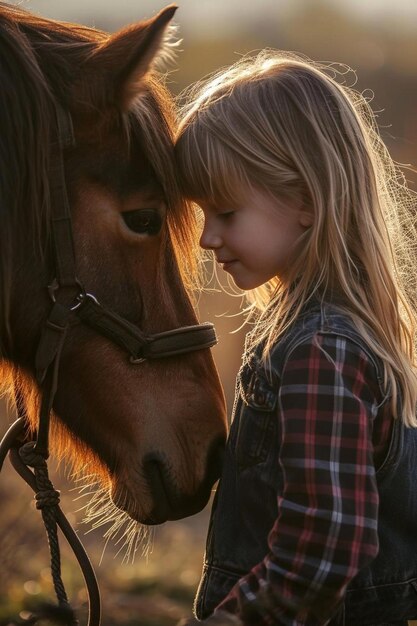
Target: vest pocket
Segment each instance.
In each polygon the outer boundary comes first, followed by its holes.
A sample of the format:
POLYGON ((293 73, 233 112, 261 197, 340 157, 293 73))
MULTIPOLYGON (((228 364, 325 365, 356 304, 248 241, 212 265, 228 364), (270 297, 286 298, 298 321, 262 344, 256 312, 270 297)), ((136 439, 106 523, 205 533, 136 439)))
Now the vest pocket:
POLYGON ((239 419, 236 447, 237 462, 240 469, 244 469, 266 460, 273 438, 276 420, 274 412, 277 405, 277 390, 273 389, 268 382, 256 369, 248 375, 246 381, 241 380, 240 390, 243 401, 239 419))
POLYGON ((245 573, 235 573, 206 563, 203 569, 203 573, 194 603, 194 610, 199 620, 205 619, 211 616, 216 607, 228 594, 232 588, 245 573))

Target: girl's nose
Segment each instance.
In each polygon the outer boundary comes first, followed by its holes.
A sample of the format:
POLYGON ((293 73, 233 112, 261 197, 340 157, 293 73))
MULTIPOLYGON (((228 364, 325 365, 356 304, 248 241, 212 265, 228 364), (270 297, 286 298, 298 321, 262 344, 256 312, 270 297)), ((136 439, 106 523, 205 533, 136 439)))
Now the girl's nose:
POLYGON ((200 238, 200 246, 204 249, 210 250, 211 249, 216 249, 221 247, 222 243, 221 237, 208 225, 206 220, 202 234, 200 238))

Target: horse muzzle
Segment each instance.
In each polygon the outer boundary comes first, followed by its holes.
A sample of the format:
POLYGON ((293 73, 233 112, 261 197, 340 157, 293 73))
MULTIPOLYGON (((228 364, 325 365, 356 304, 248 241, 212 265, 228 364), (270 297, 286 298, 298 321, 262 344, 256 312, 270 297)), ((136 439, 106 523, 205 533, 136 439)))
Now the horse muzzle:
POLYGON ((131 489, 127 489, 133 497, 129 498, 123 498, 117 495, 126 489, 118 488, 113 489, 112 500, 117 507, 123 510, 131 517, 142 524, 153 525, 184 518, 195 514, 202 510, 208 502, 213 485, 220 476, 224 452, 224 442, 222 438, 212 446, 209 455, 205 475, 193 493, 185 492, 178 484, 171 466, 162 454, 156 452, 145 455, 141 474, 147 486, 145 499, 133 494, 131 489), (129 507, 129 502, 135 503, 133 507, 129 507))

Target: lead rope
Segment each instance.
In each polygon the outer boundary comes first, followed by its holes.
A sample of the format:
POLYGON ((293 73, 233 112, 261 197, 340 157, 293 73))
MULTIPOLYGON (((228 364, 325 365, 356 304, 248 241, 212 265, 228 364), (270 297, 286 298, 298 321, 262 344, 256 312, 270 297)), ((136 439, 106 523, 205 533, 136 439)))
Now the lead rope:
POLYGON ((66 518, 59 506, 59 492, 55 490, 49 478, 46 460, 42 455, 36 454, 34 459, 34 442, 23 443, 26 435, 28 422, 22 395, 16 383, 15 385, 15 395, 17 411, 19 416, 9 429, 0 443, 0 472, 8 453, 12 465, 17 472, 33 490, 36 494, 37 508, 41 510, 47 532, 51 555, 51 568, 54 585, 58 600, 58 606, 48 605, 41 607, 37 614, 32 615, 25 623, 35 625, 40 619, 46 619, 63 626, 74 626, 78 624, 73 611, 69 604, 61 577, 60 566, 60 555, 57 531, 57 525, 61 529, 79 564, 86 584, 89 609, 88 626, 100 626, 101 616, 101 603, 99 589, 93 568, 81 542, 66 518), (30 464, 34 461, 35 473, 30 470, 26 463, 30 464), (49 519, 52 510, 53 519, 49 519), (52 533, 48 532, 48 528, 52 528, 52 533), (37 467, 39 462, 41 467, 37 467))
POLYGON ((70 626, 77 626, 79 623, 69 603, 68 598, 61 575, 61 564, 60 551, 57 528, 57 510, 60 500, 60 492, 55 489, 49 477, 46 459, 40 454, 35 452, 34 448, 35 446, 34 442, 28 442, 19 449, 19 455, 24 464, 33 468, 37 491, 35 492, 36 508, 41 512, 47 535, 50 552, 51 571, 54 587, 58 602, 59 609, 63 619, 70 626))
MULTIPOLYGON (((19 455, 22 461, 26 466, 33 467, 36 487, 35 496, 37 509, 41 511, 42 517, 47 535, 50 553, 52 579, 60 611, 65 618, 65 623, 69 626, 77 626, 78 622, 70 606, 61 575, 61 564, 60 551, 57 528, 57 508, 60 501, 60 492, 55 490, 48 473, 47 460, 49 456, 49 426, 51 413, 58 382, 58 374, 60 359, 68 328, 68 311, 55 303, 43 330, 36 355, 36 373, 38 382, 42 387, 42 396, 37 437, 35 442, 29 441, 19 448, 19 455)), ((26 417, 26 413, 23 400, 19 395, 19 391, 15 387, 16 405, 19 417, 26 417)))
MULTIPOLYGON (((25 466, 32 467, 34 476, 36 508, 40 510, 47 535, 50 554, 51 572, 55 591, 58 602, 57 611, 52 607, 43 609, 42 613, 53 612, 60 622, 69 626, 78 626, 79 623, 69 603, 61 573, 61 561, 57 522, 57 517, 60 500, 60 492, 55 489, 49 477, 47 462, 49 451, 48 438, 50 415, 57 385, 59 362, 63 344, 66 334, 66 327, 56 347, 55 357, 51 367, 52 371, 44 376, 44 390, 42 395, 40 424, 44 429, 39 428, 37 440, 24 443, 18 450, 19 457, 25 466)), ((27 419, 26 411, 22 395, 15 382, 15 397, 16 407, 19 418, 27 419)), ((29 623, 36 623, 43 615, 29 617, 29 623)))

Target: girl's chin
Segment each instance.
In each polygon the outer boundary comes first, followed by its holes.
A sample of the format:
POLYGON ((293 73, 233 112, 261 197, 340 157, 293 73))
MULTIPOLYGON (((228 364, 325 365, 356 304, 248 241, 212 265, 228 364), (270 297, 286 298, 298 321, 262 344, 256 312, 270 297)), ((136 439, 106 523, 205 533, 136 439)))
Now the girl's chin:
POLYGON ((232 279, 237 288, 238 288, 243 291, 249 291, 261 286, 263 282, 256 281, 238 277, 236 277, 232 275, 232 279))
POLYGON ((236 285, 240 290, 247 291, 253 290, 263 285, 276 276, 268 277, 259 277, 247 275, 248 276, 240 275, 236 272, 237 273, 231 273, 231 277, 236 285))
POLYGON ((222 269, 229 274, 237 288, 244 291, 249 291, 257 288, 265 284, 271 277, 257 275, 253 273, 245 271, 245 269, 238 260, 233 260, 233 261, 222 263, 222 269))

